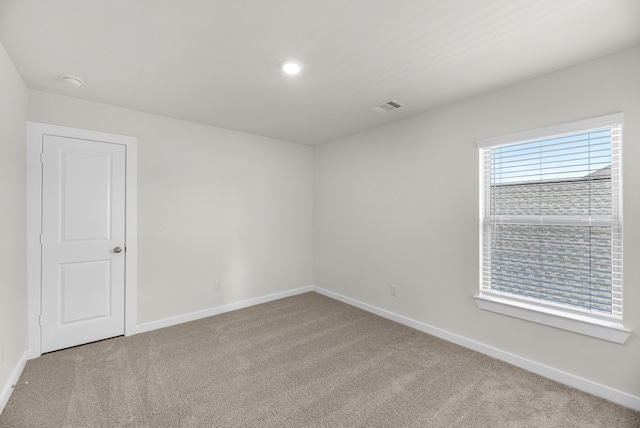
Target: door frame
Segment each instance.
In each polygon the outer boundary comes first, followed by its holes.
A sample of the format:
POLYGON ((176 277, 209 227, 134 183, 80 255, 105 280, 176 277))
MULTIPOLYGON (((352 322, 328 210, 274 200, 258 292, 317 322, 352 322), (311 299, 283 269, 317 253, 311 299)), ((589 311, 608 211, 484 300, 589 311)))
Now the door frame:
POLYGON ((41 154, 44 135, 57 136, 123 145, 126 153, 125 239, 126 243, 125 258, 125 317, 124 332, 126 337, 137 333, 137 138, 121 135, 29 121, 27 125, 26 157, 27 163, 27 268, 28 306, 28 340, 29 358, 35 358, 41 355, 41 333, 40 320, 42 303, 41 282, 41 268, 42 258, 40 241, 42 218, 42 171, 41 154))

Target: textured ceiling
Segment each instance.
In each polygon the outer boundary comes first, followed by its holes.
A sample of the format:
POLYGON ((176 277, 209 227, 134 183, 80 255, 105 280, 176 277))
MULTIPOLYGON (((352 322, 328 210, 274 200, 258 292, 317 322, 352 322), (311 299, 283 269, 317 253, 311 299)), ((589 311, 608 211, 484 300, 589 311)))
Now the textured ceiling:
POLYGON ((440 105, 500 88, 607 54, 640 44, 640 1, 632 0, 179 0, 0 0, 0 40, 30 88, 305 144, 318 144, 429 110, 440 105), (305 63, 304 73, 294 77, 282 75, 276 64, 290 57, 305 63), (393 97, 406 107, 380 115, 368 109, 393 97), (86 83, 78 90, 64 85, 58 77, 63 74, 79 75, 86 83))

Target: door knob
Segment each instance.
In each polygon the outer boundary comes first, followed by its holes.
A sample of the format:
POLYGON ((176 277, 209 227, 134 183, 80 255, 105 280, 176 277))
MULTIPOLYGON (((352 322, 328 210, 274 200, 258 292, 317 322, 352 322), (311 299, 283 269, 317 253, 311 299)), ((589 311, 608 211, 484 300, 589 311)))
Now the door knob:
POLYGON ((119 247, 115 247, 113 250, 114 253, 119 253, 123 250, 119 247))

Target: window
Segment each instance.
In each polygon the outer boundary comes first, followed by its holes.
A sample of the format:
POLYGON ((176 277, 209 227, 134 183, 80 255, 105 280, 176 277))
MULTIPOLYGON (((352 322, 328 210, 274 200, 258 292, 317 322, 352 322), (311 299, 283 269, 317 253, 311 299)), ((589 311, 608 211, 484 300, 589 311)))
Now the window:
POLYGON ((623 114, 616 114, 477 142, 480 153, 480 289, 476 299, 478 307, 622 343, 626 340, 630 332, 622 327, 622 231, 621 152, 623 114))

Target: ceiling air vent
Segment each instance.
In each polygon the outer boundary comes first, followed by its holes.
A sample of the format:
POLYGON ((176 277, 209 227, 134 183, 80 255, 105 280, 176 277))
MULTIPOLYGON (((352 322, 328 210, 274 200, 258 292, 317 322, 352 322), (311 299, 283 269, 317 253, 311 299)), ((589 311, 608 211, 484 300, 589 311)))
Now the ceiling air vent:
POLYGON ((370 108, 370 110, 381 113, 383 113, 401 108, 404 105, 393 99, 389 100, 388 100, 381 104, 370 108))

